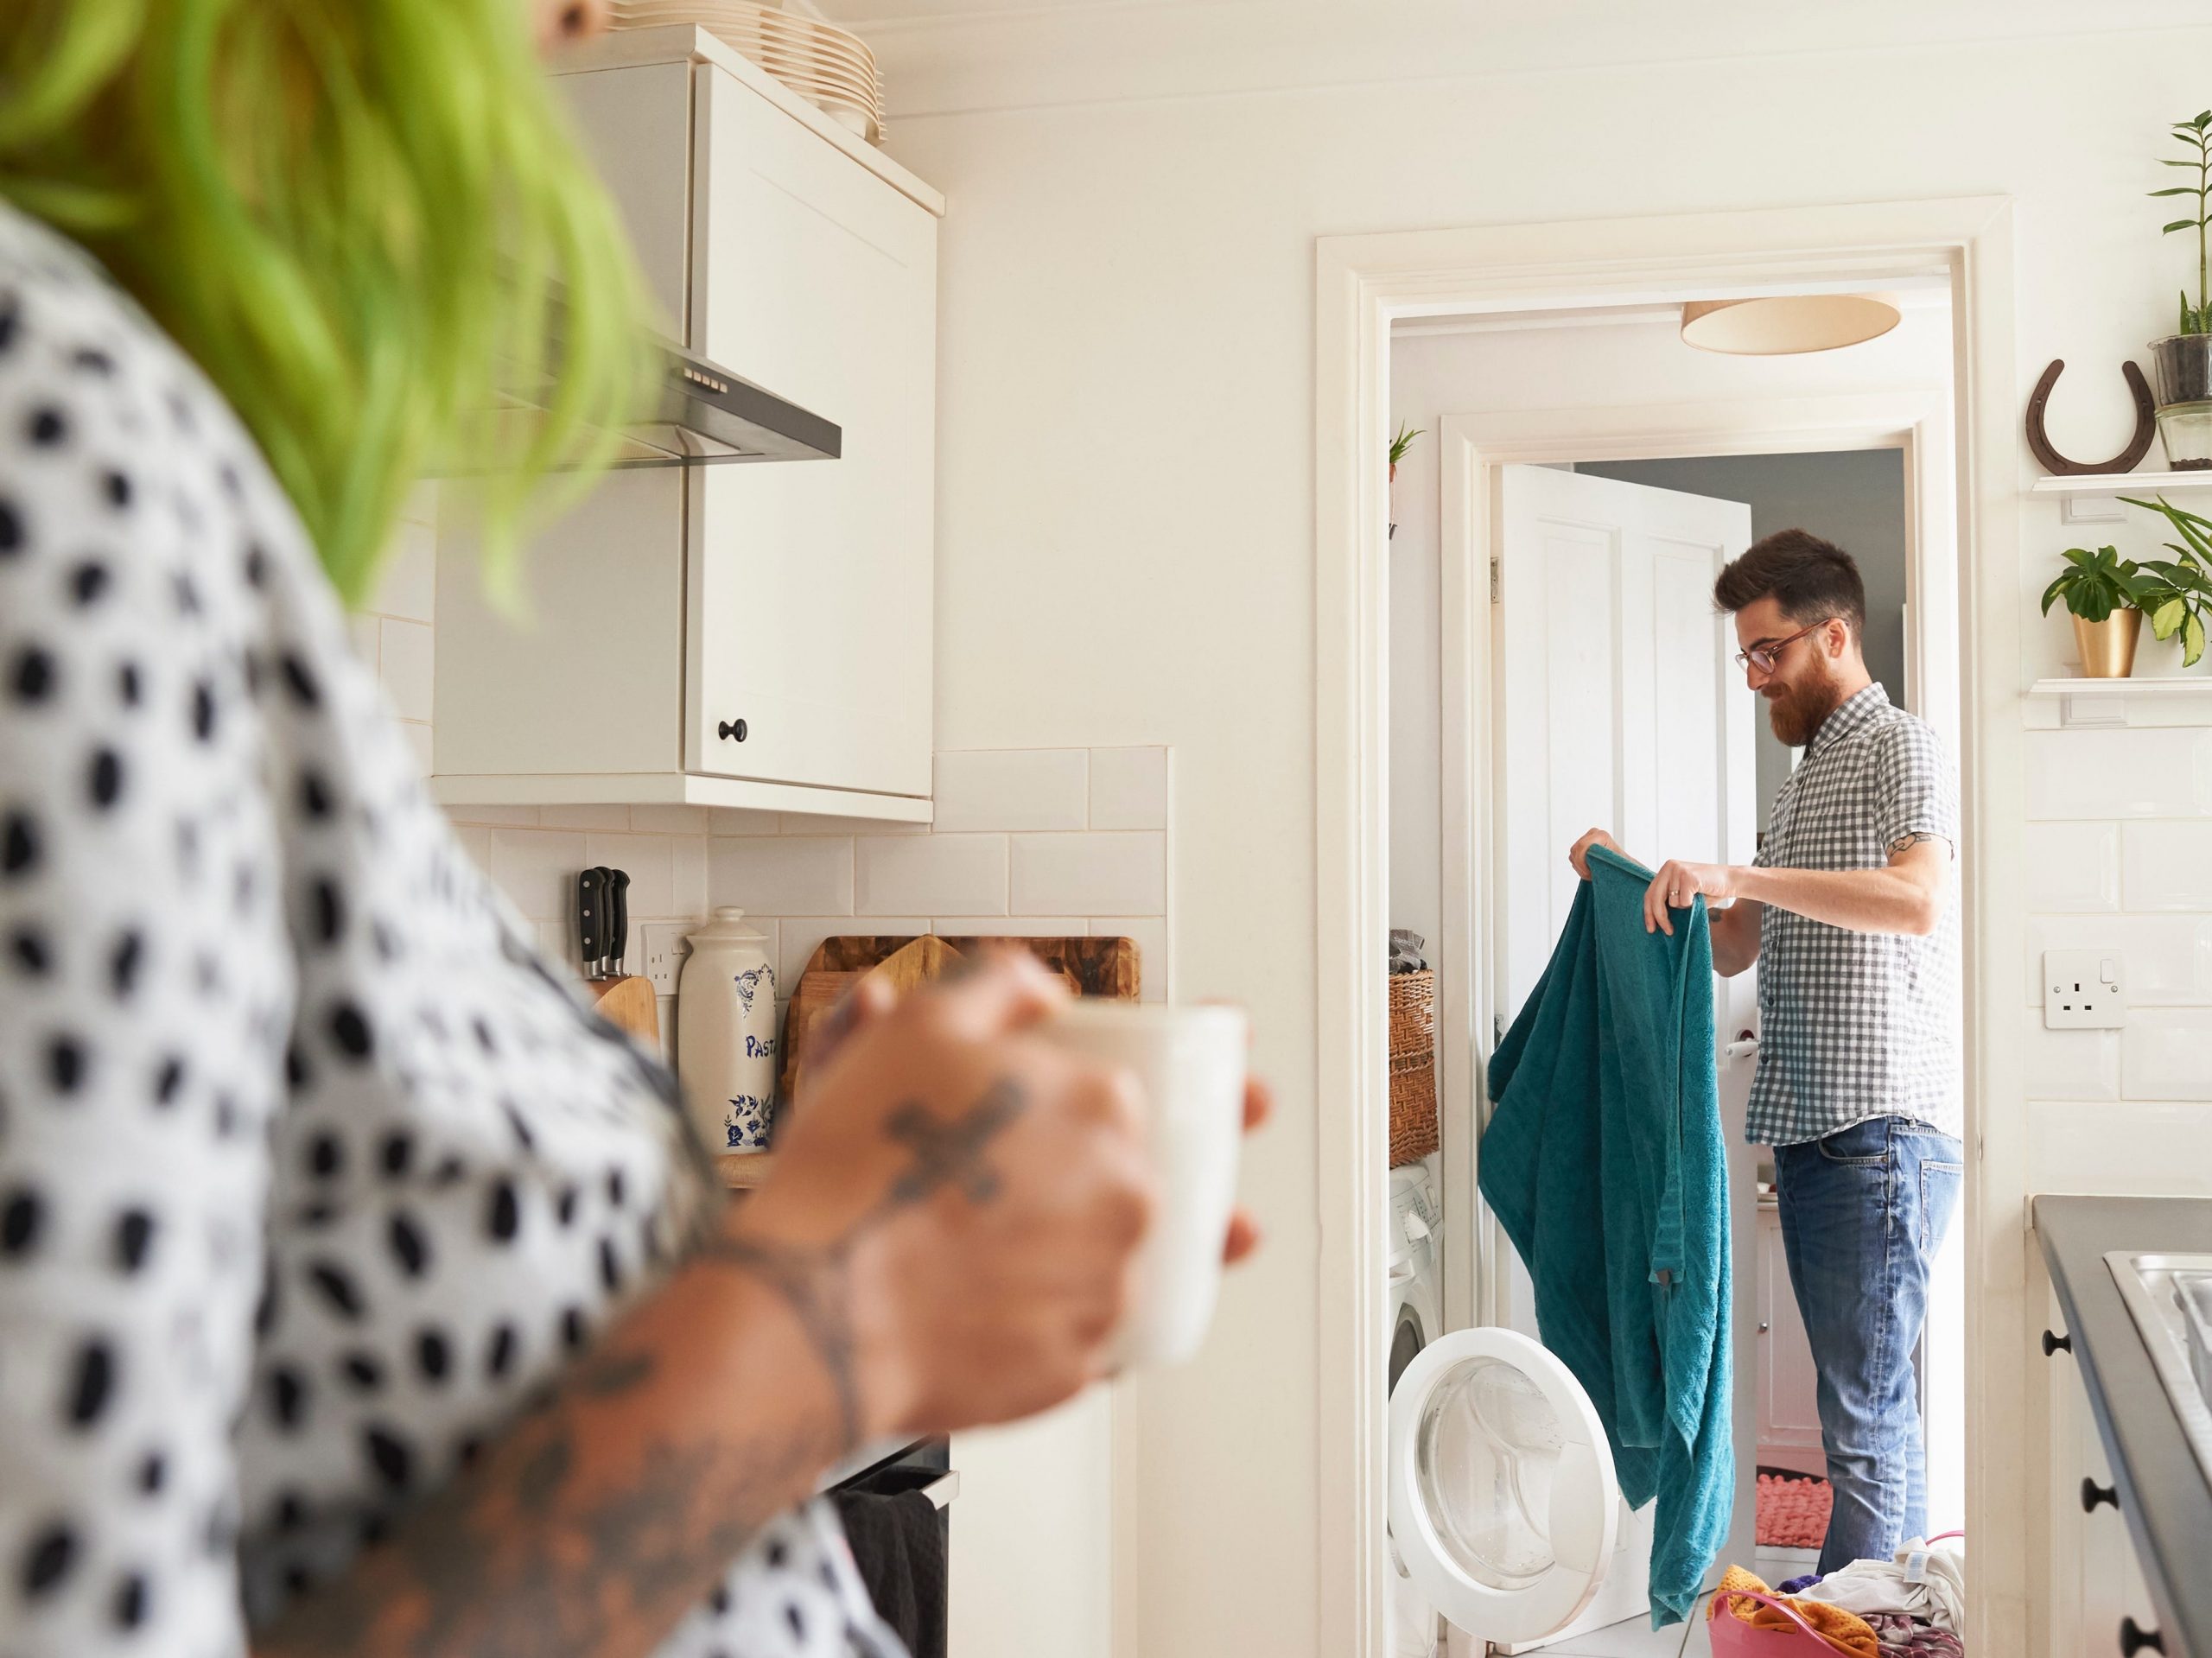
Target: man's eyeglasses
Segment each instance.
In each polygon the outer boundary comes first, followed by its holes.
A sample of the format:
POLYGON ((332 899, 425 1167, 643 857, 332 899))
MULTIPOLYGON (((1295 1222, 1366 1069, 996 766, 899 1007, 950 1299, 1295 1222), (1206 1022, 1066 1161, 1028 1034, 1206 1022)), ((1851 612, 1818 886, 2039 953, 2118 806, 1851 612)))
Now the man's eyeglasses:
POLYGON ((1777 668, 1783 652, 1791 645, 1826 625, 1832 618, 1817 621, 1782 639, 1771 641, 1764 641, 1735 653, 1734 659, 1739 668, 1755 668, 1764 674, 1771 674, 1777 668))

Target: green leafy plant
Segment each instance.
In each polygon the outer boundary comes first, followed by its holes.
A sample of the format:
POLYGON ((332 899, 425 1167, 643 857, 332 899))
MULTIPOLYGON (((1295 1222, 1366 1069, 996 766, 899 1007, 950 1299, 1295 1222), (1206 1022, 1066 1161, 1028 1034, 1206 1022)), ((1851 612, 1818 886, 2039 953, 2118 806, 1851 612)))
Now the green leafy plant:
POLYGON ((2151 620, 2155 637, 2162 641, 2179 636, 2183 649, 2183 666, 2193 666, 2204 656, 2209 623, 2212 623, 2212 521, 2174 505, 2162 496, 2153 500, 2121 497, 2127 503, 2160 514, 2181 540, 2164 543, 2173 560, 2144 560, 2137 569, 2149 580, 2149 588, 2139 602, 2151 620))
POLYGON ((2054 604, 2063 598, 2070 613, 2089 622, 2104 622, 2117 608, 2139 607, 2152 590, 2135 561, 2121 559, 2111 545, 2092 551, 2080 548, 2068 549, 2063 556, 2069 564, 2047 588, 2042 598, 2042 612, 2047 615, 2054 604))
POLYGON ((2193 229, 2197 236, 2199 257, 2199 286, 2196 307, 2191 308, 2185 288, 2180 295, 2178 334, 2184 335, 2212 334, 2212 258, 2208 258, 2207 229, 2212 226, 2212 209, 2207 206, 2212 196, 2212 109, 2188 121, 2173 123, 2171 137, 2194 152, 2186 159, 2161 158, 2161 165, 2196 170, 2197 181, 2193 186, 2174 187, 2149 193, 2154 198, 2192 196, 2196 199, 2196 216, 2172 220, 2163 227, 2163 234, 2193 229))
POLYGON ((1414 441, 1424 434, 1424 430, 1410 429, 1408 423, 1402 422, 1400 429, 1391 440, 1389 453, 1389 462, 1393 467, 1400 461, 1414 441))

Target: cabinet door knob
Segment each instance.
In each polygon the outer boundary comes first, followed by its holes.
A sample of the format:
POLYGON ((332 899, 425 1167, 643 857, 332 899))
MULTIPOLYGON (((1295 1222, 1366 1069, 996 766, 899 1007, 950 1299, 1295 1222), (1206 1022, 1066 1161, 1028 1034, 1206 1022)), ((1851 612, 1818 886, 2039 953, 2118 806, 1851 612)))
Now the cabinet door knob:
POLYGON ((2131 1616, 2123 1617, 2120 1629, 2120 1648, 2124 1658, 2132 1658, 2134 1654, 2145 1649, 2164 1653, 2162 1632, 2156 1629, 2145 1630, 2138 1626, 2131 1616))
POLYGON ((2060 1350, 2072 1351, 2071 1336, 2060 1336, 2047 1329, 2042 1332, 2041 1342, 2042 1350, 2047 1357, 2060 1350))
POLYGON ((1758 1333, 1763 1335, 1769 1332, 1770 1327, 1770 1321, 1761 1320, 1758 1324, 1757 1328, 1758 1333))
POLYGON ((2081 1487, 2081 1497, 2082 1508, 2085 1513, 2092 1512, 2101 1504, 2108 1504, 2118 1509, 2116 1487, 2100 1487, 2093 1478, 2084 1477, 2081 1487))
POLYGON ((748 734, 747 721, 741 718, 733 722, 728 721, 720 722, 717 728, 719 736, 724 740, 734 740, 740 742, 746 740, 748 734))

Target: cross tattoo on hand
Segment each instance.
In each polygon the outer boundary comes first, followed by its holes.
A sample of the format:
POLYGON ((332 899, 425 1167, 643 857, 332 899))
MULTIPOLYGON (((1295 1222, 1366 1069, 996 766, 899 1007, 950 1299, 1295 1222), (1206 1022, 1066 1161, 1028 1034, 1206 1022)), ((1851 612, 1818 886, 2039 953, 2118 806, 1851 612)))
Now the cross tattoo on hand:
POLYGON ((887 1207, 919 1202, 941 1185, 956 1185, 975 1204, 988 1203, 997 1192, 1000 1178, 982 1157, 985 1146, 1023 1107, 1021 1090, 1011 1080, 1001 1079, 961 1115, 949 1122, 942 1121, 918 1101, 901 1105, 887 1121, 887 1134, 911 1147, 913 1160, 887 1195, 887 1207))

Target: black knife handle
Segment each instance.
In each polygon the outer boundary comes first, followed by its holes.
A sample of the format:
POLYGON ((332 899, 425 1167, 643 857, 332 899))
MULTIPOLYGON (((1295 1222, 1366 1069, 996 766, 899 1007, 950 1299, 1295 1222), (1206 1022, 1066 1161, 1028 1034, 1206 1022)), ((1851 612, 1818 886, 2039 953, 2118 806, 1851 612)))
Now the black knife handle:
POLYGON ((605 955, 606 922, 605 913, 606 869, 596 867, 582 871, 578 878, 578 912, 582 966, 586 977, 594 975, 605 955))
POLYGON ((632 880, 626 870, 609 868, 607 872, 607 942, 605 954, 608 959, 610 974, 618 977, 623 974, 628 926, 627 892, 632 880))

